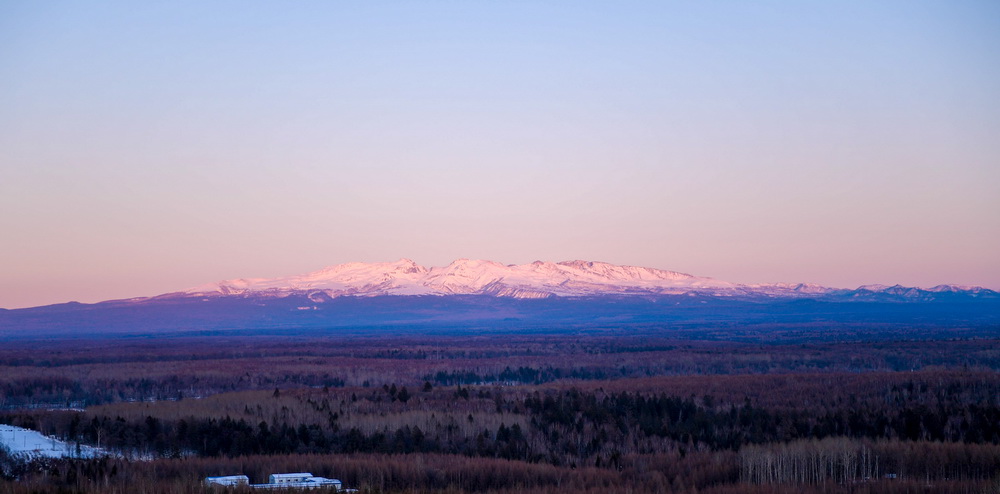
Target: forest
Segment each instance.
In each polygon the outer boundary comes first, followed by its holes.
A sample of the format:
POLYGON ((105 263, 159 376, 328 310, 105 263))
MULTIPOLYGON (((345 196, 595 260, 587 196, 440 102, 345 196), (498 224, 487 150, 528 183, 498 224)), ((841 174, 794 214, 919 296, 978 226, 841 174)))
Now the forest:
POLYGON ((0 423, 29 428, 70 443, 100 447, 109 454, 94 458, 23 458, 0 449, 0 491, 13 493, 98 492, 196 493, 241 491, 203 486, 204 476, 245 474, 258 483, 270 473, 300 471, 341 479, 346 486, 373 493, 819 492, 1000 492, 1000 340, 987 329, 903 333, 828 327, 756 329, 757 337, 743 329, 685 332, 653 327, 504 334, 413 334, 187 335, 180 337, 14 341, 0 348, 0 423))

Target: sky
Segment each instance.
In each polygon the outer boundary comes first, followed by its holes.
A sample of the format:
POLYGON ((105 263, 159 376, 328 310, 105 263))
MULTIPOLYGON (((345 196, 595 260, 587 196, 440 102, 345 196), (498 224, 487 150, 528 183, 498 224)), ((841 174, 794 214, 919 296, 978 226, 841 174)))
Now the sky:
POLYGON ((0 1, 0 308, 156 295, 223 279, 299 274, 342 262, 410 260, 437 267, 462 257, 510 263, 580 259, 662 268, 734 282, 810 282, 850 288, 869 283, 927 286, 949 283, 1000 287, 1000 3, 993 0, 784 2, 386 1, 358 2, 302 1, 0 1))

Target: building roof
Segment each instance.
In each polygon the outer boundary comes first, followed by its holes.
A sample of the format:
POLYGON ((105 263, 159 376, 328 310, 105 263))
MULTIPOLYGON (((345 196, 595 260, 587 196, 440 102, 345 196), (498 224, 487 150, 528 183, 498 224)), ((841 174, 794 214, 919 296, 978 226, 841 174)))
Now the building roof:
POLYGON ((271 477, 278 478, 296 478, 309 477, 313 477, 312 473, 305 472, 303 473, 285 473, 271 474, 271 477))

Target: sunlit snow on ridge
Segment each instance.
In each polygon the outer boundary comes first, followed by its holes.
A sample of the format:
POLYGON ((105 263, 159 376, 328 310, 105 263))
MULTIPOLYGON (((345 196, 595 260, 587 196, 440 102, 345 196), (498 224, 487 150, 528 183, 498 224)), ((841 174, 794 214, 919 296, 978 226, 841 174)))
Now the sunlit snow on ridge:
POLYGON ((291 292, 322 291, 332 297, 347 295, 434 295, 483 294, 519 298, 542 298, 552 296, 579 296, 609 294, 672 294, 693 291, 723 291, 740 290, 741 285, 667 270, 585 261, 545 262, 541 261, 520 265, 505 265, 494 261, 459 259, 446 266, 426 268, 407 258, 395 262, 375 263, 350 263, 332 266, 303 275, 275 278, 234 279, 192 288, 183 292, 190 294, 215 294, 271 293, 278 295, 291 292))
POLYGON ((306 295, 313 303, 344 296, 417 295, 480 295, 521 299, 618 295, 658 296, 663 295, 696 295, 729 298, 811 298, 840 295, 860 299, 885 296, 913 299, 933 299, 939 294, 953 293, 974 296, 996 296, 996 292, 980 287, 945 285, 926 288, 880 285, 866 285, 854 290, 827 287, 809 283, 776 283, 740 284, 661 269, 580 260, 557 262, 538 261, 520 265, 484 260, 459 259, 443 267, 424 267, 407 258, 394 262, 368 263, 355 262, 331 266, 301 275, 272 278, 241 278, 204 285, 164 296, 247 296, 282 297, 293 294, 306 295))

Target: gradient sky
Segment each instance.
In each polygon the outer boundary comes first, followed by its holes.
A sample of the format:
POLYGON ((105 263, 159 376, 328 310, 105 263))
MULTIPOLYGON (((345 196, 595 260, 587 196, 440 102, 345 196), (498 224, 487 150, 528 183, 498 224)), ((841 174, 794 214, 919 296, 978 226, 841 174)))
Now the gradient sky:
POLYGON ((466 2, 192 1, 52 2, 0 1, 0 308, 159 294, 225 278, 295 274, 342 262, 410 259, 433 267, 464 256, 511 263, 581 259, 664 268, 736 282, 802 281, 849 288, 868 283, 928 286, 946 282, 1000 288, 1000 1, 676 2, 466 2))

